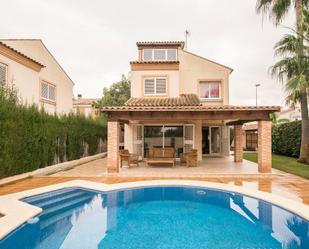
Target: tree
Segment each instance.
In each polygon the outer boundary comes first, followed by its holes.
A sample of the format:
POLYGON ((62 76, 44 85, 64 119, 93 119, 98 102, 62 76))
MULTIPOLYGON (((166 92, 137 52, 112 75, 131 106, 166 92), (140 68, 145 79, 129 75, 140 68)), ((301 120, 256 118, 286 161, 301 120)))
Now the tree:
POLYGON ((278 122, 278 117, 277 113, 271 113, 270 116, 271 121, 274 125, 275 124, 278 122))
POLYGON ((309 5, 309 0, 258 0, 257 2, 256 9, 258 13, 267 14, 274 21, 275 25, 279 25, 291 8, 295 8, 296 20, 296 36, 291 37, 291 35, 285 36, 276 46, 276 53, 279 55, 285 55, 290 52, 292 52, 292 57, 284 58, 273 66, 273 75, 280 72, 279 78, 285 76, 286 76, 288 81, 285 88, 294 96, 298 95, 301 109, 302 123, 302 135, 299 161, 309 163, 309 124, 308 113, 307 92, 308 90, 306 82, 308 79, 308 72, 302 71, 306 66, 302 64, 307 60, 306 58, 304 44, 304 15, 303 10, 309 5), (296 89, 297 94, 292 92, 296 89), (291 45, 296 47, 287 47, 291 45))
POLYGON ((120 106, 124 104, 130 97, 130 80, 124 75, 122 75, 121 81, 113 83, 109 88, 105 87, 104 87, 103 91, 103 95, 101 99, 94 103, 94 105, 98 108, 106 106, 120 106))

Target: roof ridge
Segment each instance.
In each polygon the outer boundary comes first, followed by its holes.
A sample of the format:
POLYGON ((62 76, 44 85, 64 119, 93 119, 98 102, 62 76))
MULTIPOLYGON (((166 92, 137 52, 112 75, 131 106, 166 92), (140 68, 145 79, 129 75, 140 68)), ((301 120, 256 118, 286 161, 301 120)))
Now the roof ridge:
POLYGON ((200 58, 208 61, 223 67, 228 69, 232 72, 230 72, 231 74, 234 70, 234 69, 222 64, 215 61, 211 60, 207 58, 196 54, 185 50, 182 51, 184 52, 200 58))

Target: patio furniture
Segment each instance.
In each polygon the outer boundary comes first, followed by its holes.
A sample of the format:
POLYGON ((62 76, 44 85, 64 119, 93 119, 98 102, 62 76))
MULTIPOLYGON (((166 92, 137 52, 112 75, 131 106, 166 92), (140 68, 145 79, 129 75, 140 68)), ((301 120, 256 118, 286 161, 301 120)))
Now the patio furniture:
POLYGON ((149 158, 146 159, 146 165, 149 166, 149 164, 172 164, 172 167, 174 167, 176 163, 175 153, 175 149, 173 148, 153 148, 149 149, 149 158))
POLYGON ((197 150, 195 149, 193 149, 188 152, 183 153, 183 155, 181 157, 181 164, 186 164, 187 167, 196 167, 197 165, 197 150))
POLYGON ((119 154, 120 156, 120 167, 122 168, 124 160, 126 162, 127 162, 128 167, 129 167, 133 164, 137 165, 138 167, 139 165, 139 158, 137 154, 128 153, 130 152, 127 150, 120 150, 119 154))

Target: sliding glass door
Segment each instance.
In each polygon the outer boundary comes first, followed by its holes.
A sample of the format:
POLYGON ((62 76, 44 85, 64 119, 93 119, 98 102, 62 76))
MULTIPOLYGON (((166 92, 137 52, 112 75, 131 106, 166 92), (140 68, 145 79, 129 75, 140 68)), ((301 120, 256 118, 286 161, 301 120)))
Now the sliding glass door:
POLYGON ((183 126, 164 126, 164 135, 163 133, 164 148, 174 148, 176 152, 176 157, 179 158, 181 153, 183 152, 183 126))
POLYGON ((148 158, 152 148, 163 148, 163 126, 144 126, 144 157, 148 158))
POLYGON ((162 125, 146 126, 145 124, 144 129, 144 157, 148 158, 152 148, 174 148, 176 152, 176 157, 180 157, 180 155, 183 151, 184 144, 183 141, 183 126, 178 125, 162 125))
POLYGON ((202 154, 204 155, 219 154, 221 151, 221 130, 219 126, 212 126, 210 127, 203 127, 202 130, 202 154))

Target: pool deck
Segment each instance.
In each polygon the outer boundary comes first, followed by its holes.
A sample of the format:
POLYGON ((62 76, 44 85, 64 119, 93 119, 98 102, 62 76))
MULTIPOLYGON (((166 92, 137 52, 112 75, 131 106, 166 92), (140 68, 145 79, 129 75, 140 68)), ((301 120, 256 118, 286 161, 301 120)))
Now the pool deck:
POLYGON ((67 182, 73 180, 85 180, 102 183, 110 184, 139 181, 152 180, 188 180, 205 181, 217 183, 222 183, 235 186, 241 186, 247 189, 263 191, 309 205, 309 181, 303 178, 279 171, 274 169, 272 174, 260 174, 258 173, 256 164, 245 160, 242 164, 236 164, 229 158, 208 158, 198 165, 198 167, 187 168, 183 166, 178 166, 174 168, 168 167, 148 167, 144 166, 128 168, 126 167, 122 168, 119 174, 108 175, 106 172, 106 159, 103 158, 81 165, 69 170, 56 173, 52 175, 29 178, 12 183, 0 186, 0 195, 4 195, 8 194, 50 185, 67 182))
POLYGON ((120 168, 120 172, 116 174, 107 174, 107 159, 105 158, 81 165, 67 171, 63 171, 56 173, 50 176, 73 177, 104 177, 108 176, 127 177, 158 177, 163 178, 168 177, 172 178, 185 177, 228 177, 233 176, 264 177, 283 174, 282 172, 275 169, 274 168, 272 174, 260 174, 256 163, 245 160, 241 163, 235 163, 232 156, 228 157, 204 157, 202 161, 197 163, 197 167, 187 167, 177 162, 175 168, 170 165, 158 166, 146 166, 145 162, 140 162, 138 167, 133 165, 129 168, 125 164, 123 168, 120 168))
POLYGON ((103 158, 80 165, 70 169, 49 175, 32 177, 7 184, 0 185, 0 239, 32 217, 38 215, 42 210, 38 207, 27 204, 19 200, 25 197, 47 192, 66 187, 79 187, 92 189, 100 191, 107 191, 131 187, 172 185, 208 187, 228 191, 235 192, 267 201, 291 211, 309 220, 309 180, 279 171, 275 170, 268 174, 262 174, 257 171, 257 164, 245 160, 241 163, 234 163, 231 157, 219 158, 206 158, 195 167, 189 168, 179 165, 175 167, 146 167, 143 163, 138 167, 123 167, 118 174, 107 174, 106 168, 107 160, 103 158))

